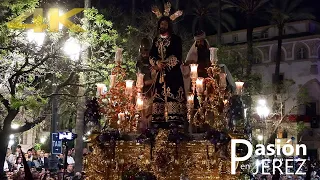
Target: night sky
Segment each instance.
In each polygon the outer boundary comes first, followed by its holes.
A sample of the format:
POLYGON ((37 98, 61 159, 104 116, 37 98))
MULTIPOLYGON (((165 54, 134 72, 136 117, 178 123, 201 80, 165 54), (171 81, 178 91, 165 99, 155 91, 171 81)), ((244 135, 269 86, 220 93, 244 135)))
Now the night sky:
MULTIPOLYGON (((111 3, 117 6, 117 7, 121 7, 125 12, 130 13, 131 11, 131 0, 100 0, 100 8, 102 8, 107 6, 111 3)), ((304 6, 308 8, 312 8, 314 9, 312 13, 316 16, 318 22, 320 22, 320 0, 304 0, 304 6)), ((151 12, 151 5, 158 3, 159 4, 163 0, 136 0, 136 4, 137 6, 139 11, 147 11, 150 9, 151 12)), ((239 12, 233 12, 233 13, 236 18, 237 25, 236 26, 233 30, 245 29, 246 27, 244 15, 239 12)), ((191 30, 192 22, 190 22, 192 19, 185 17, 182 22, 183 24, 186 28, 191 30)), ((255 20, 254 26, 256 27, 265 25, 269 25, 267 21, 258 20, 255 20)), ((187 3, 183 3, 181 2, 186 2, 186 0, 180 0, 179 7, 179 9, 184 10, 186 7, 187 3)), ((216 32, 209 32, 209 34, 213 34, 216 32)), ((95 1, 97 0, 92 0, 95 1)))

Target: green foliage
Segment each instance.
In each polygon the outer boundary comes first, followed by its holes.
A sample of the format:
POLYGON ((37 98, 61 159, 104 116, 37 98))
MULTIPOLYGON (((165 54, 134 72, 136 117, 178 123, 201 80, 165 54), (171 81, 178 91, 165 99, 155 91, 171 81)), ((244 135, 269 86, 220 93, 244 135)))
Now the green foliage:
POLYGON ((262 88, 261 80, 261 76, 259 74, 255 74, 253 73, 249 76, 245 75, 245 70, 248 66, 248 62, 245 58, 241 56, 239 52, 238 52, 233 49, 237 49, 237 47, 221 46, 219 49, 218 54, 219 60, 218 64, 225 64, 228 68, 231 73, 232 71, 232 75, 235 81, 240 81, 245 82, 245 91, 249 96, 254 95, 260 93, 260 92, 262 88))
POLYGON ((41 150, 41 144, 40 143, 37 143, 34 145, 34 149, 37 151, 41 150))
POLYGON ((39 0, 2 0, 0 3, 0 10, 4 11, 2 12, 7 12, 7 14, 5 14, 7 18, 7 19, 11 19, 11 18, 19 15, 23 12, 31 10, 38 6, 39 2, 39 0))
POLYGON ((304 122, 303 121, 299 121, 297 124, 296 128, 297 134, 299 134, 304 131, 306 127, 304 122))

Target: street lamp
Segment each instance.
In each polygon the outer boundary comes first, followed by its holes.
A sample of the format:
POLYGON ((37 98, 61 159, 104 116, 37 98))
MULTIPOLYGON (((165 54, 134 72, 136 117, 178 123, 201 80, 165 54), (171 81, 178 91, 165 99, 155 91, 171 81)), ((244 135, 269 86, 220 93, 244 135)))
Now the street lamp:
POLYGON ((17 129, 21 126, 19 124, 13 123, 12 125, 11 123, 11 128, 13 129, 17 129))
MULTIPOLYGON (((85 94, 85 88, 80 86, 78 90, 78 94, 82 96, 78 99, 77 117, 76 120, 76 133, 79 137, 74 141, 76 141, 76 145, 75 146, 76 152, 75 161, 77 162, 81 162, 83 161, 82 156, 83 143, 84 143, 82 138, 80 138, 84 136, 84 120, 83 122, 84 115, 83 110, 84 112, 85 102, 85 98, 83 94, 85 94)), ((82 47, 79 40, 75 38, 71 37, 66 41, 66 42, 63 49, 64 49, 65 53, 69 56, 71 60, 81 62, 81 53, 82 47)), ((84 76, 83 72, 80 72, 79 75, 78 80, 79 84, 84 84, 85 82, 84 76)), ((81 171, 82 167, 81 163, 77 164, 76 163, 75 170, 77 171, 81 171)), ((64 168, 64 173, 66 169, 66 165, 64 168)), ((66 147, 67 151, 68 147, 66 147)))
MULTIPOLYGON (((268 109, 267 104, 265 99, 259 99, 258 102, 258 106, 256 107, 256 111, 259 116, 260 116, 261 120, 265 121, 265 122, 267 126, 266 119, 268 116, 270 112, 269 107, 268 109)), ((264 136, 264 129, 263 131, 263 138, 264 136)))
POLYGON ((65 53, 69 56, 71 60, 76 61, 78 61, 80 58, 81 44, 80 46, 79 40, 75 39, 77 38, 70 37, 66 42, 63 49, 65 53))
POLYGON ((46 142, 47 138, 45 137, 41 137, 40 139, 40 143, 43 144, 46 142))
POLYGON ((34 43, 39 47, 41 47, 43 44, 45 37, 45 33, 43 32, 37 33, 33 31, 35 30, 30 29, 32 30, 27 31, 27 38, 30 43, 34 43))

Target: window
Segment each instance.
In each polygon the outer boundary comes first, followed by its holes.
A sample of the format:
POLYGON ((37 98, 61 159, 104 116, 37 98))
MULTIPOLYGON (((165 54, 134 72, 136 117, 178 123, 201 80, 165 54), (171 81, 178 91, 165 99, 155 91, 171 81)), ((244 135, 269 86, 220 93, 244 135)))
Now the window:
POLYGON ((297 59, 307 59, 307 49, 305 47, 302 47, 298 48, 297 53, 297 57, 296 55, 297 59))
POLYGON ((254 56, 253 59, 253 63, 256 64, 260 64, 261 62, 261 58, 258 56, 254 56))
POLYGON ((238 42, 238 35, 233 35, 233 42, 238 42))

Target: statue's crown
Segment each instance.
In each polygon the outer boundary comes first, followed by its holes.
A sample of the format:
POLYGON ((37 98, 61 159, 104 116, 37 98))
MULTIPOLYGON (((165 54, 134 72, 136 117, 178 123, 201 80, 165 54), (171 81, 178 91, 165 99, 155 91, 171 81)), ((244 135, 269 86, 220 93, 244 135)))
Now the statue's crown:
POLYGON ((158 17, 156 18, 161 18, 162 16, 166 16, 171 17, 169 18, 173 21, 182 15, 184 13, 180 10, 176 11, 176 12, 170 15, 171 5, 171 4, 172 3, 168 2, 164 4, 164 11, 165 12, 161 13, 159 8, 157 6, 153 6, 152 8, 152 12, 158 17))

